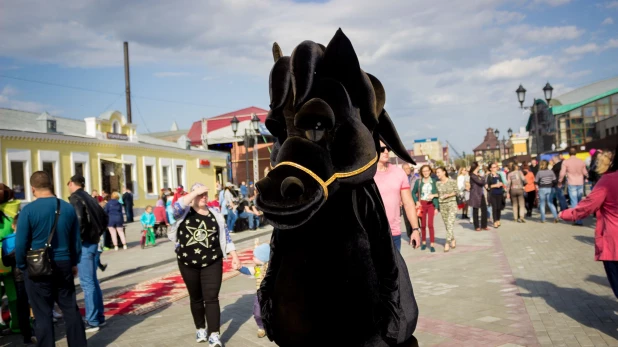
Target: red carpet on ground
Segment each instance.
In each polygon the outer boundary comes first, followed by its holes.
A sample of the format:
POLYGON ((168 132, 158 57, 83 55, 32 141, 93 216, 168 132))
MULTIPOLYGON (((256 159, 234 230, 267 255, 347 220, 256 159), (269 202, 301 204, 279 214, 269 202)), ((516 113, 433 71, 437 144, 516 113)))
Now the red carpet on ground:
MULTIPOLYGON (((167 306, 174 302, 189 295, 179 272, 177 271, 161 277, 151 280, 111 293, 104 295, 105 316, 124 315, 139 315, 147 313, 162 307, 167 306)), ((223 281, 238 275, 239 272, 232 269, 231 258, 224 259, 223 268, 223 281)), ((253 258, 253 248, 237 252, 242 263, 251 263, 253 258)), ((84 312, 83 303, 82 301, 80 308, 83 316, 84 312)))

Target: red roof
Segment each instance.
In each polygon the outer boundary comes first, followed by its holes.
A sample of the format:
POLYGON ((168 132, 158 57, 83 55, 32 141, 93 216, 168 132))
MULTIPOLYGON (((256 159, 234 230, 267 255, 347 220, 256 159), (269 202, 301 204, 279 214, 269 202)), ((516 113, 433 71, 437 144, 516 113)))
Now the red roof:
POLYGON ((192 125, 187 135, 187 136, 190 141, 192 146, 200 146, 202 143, 201 137, 202 129, 202 121, 197 121, 192 124, 192 125))
MULTIPOLYGON (((240 122, 250 120, 254 113, 259 117, 261 122, 263 123, 269 111, 258 107, 252 106, 250 107, 227 113, 206 119, 206 133, 213 131, 229 126, 231 121, 235 115, 240 122)), ((191 142, 192 145, 197 146, 202 144, 201 134, 202 136, 202 121, 194 122, 187 136, 191 142)))

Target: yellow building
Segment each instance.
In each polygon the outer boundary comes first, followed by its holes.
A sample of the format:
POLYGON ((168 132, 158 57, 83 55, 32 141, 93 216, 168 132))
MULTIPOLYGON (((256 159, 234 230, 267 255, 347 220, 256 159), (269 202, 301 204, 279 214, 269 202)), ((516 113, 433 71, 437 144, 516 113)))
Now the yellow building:
POLYGON ((73 174, 82 174, 86 181, 85 191, 121 191, 124 185, 133 192, 135 207, 140 208, 155 203, 162 188, 173 188, 182 185, 187 189, 195 182, 200 182, 211 188, 214 195, 217 180, 222 182, 226 176, 227 153, 190 148, 184 135, 175 143, 136 133, 136 124, 128 123, 126 117, 118 111, 111 111, 95 117, 78 120, 51 116, 46 113, 41 114, 0 108, 0 181, 13 188, 18 198, 26 202, 33 200, 28 177, 35 171, 42 170, 51 174, 57 196, 67 199, 70 194, 66 183, 73 174))
POLYGON ((513 133, 509 140, 507 147, 510 143, 510 148, 509 152, 510 156, 520 156, 528 154, 529 134, 525 129, 525 127, 521 127, 519 133, 513 133))

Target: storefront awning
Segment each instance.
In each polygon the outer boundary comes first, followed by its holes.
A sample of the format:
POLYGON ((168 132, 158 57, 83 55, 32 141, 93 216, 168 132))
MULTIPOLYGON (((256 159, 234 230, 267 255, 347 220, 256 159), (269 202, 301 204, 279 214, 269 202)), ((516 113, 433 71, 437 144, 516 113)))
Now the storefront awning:
POLYGON ((116 158, 104 157, 99 159, 110 162, 118 164, 131 164, 131 162, 123 161, 123 160, 116 158))

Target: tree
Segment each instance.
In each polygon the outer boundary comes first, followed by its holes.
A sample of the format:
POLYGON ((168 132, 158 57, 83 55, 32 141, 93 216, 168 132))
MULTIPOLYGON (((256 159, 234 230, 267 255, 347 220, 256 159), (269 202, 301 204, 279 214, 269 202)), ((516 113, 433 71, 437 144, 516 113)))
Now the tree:
POLYGON ((474 155, 466 155, 465 158, 466 159, 460 158, 455 159, 455 164, 457 168, 458 169, 462 167, 469 167, 475 160, 476 162, 474 155))
POLYGON ((444 161, 440 160, 438 160, 435 162, 435 166, 436 168, 440 167, 444 167, 445 165, 444 161))

